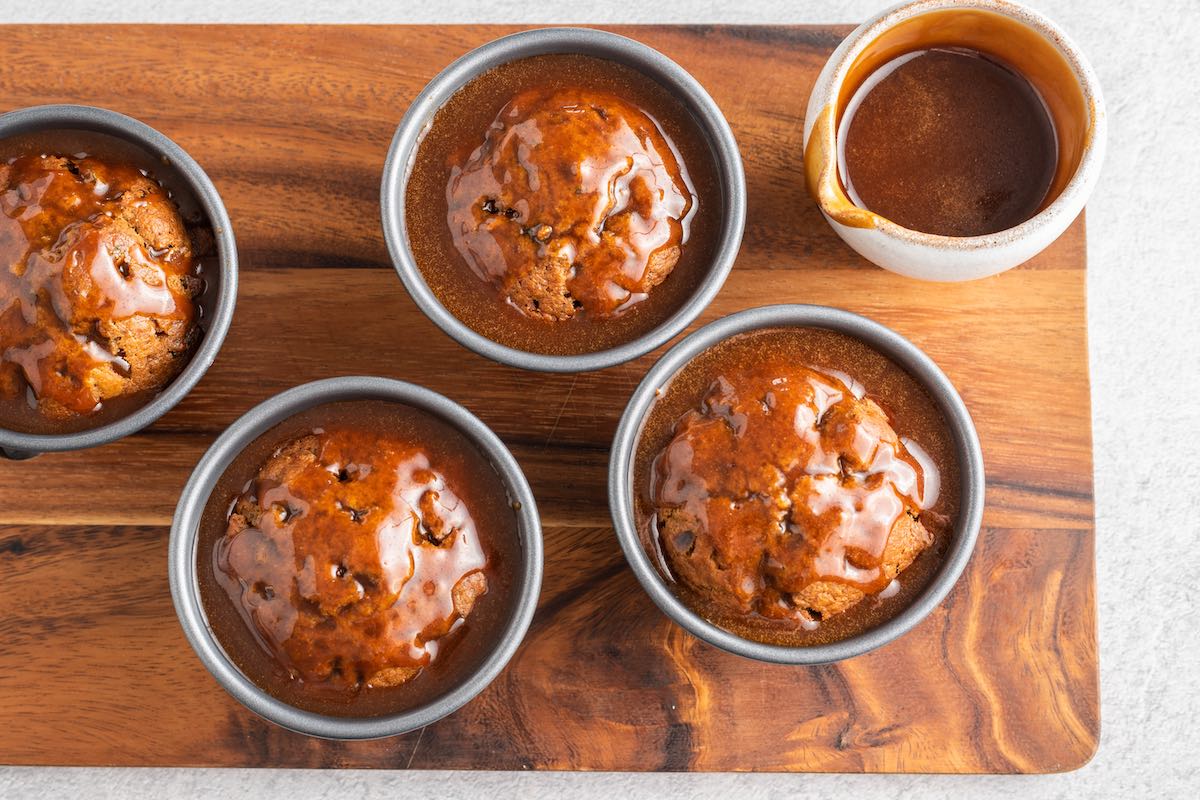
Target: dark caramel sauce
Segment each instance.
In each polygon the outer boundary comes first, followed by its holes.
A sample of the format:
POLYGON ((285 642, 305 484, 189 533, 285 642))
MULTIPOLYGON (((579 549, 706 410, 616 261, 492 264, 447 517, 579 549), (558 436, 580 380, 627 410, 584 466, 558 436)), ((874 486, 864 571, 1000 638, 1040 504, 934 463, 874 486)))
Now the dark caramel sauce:
POLYGON ((204 610, 222 647, 249 678, 286 703, 322 713, 349 716, 392 714, 430 700, 447 689, 496 644, 511 602, 510 566, 520 563, 516 516, 497 473, 471 444, 446 424, 410 407, 378 401, 356 401, 321 406, 301 413, 263 435, 238 456, 214 489, 202 520, 197 564, 204 610), (296 463, 290 454, 295 447, 317 455, 292 472, 259 472, 279 452, 275 464, 296 463), (464 617, 461 594, 470 586, 472 598, 464 617), (263 511, 255 523, 241 514, 248 508, 263 511))
POLYGON ((953 444, 939 411, 913 378, 863 342, 829 331, 813 329, 774 329, 739 336, 711 348, 685 366, 654 405, 639 440, 635 477, 638 522, 644 545, 680 597, 706 618, 747 638, 789 645, 819 644, 843 639, 878 625, 897 614, 928 585, 953 534, 959 491, 953 444), (895 523, 906 513, 918 518, 933 540, 894 581, 882 571, 882 553, 895 523), (867 596, 840 613, 816 621, 791 602, 790 595, 817 580, 851 587, 867 596), (715 571, 697 571, 688 559, 710 538, 720 549, 715 571), (663 522, 680 509, 703 526, 703 532, 663 522), (664 541, 664 530, 681 538, 664 541))
POLYGON ((116 375, 130 376, 130 364, 98 331, 92 320, 123 321, 140 314, 202 328, 202 299, 182 294, 167 283, 171 275, 203 280, 202 258, 196 253, 184 254, 129 243, 113 218, 128 187, 152 181, 152 194, 125 212, 137 215, 138 207, 152 202, 170 204, 190 225, 202 224, 193 199, 174 190, 181 182, 167 165, 160 164, 130 144, 101 134, 54 130, 0 141, 0 168, 5 171, 8 190, 0 193, 0 427, 34 433, 63 433, 96 427, 126 415, 150 400, 161 386, 105 398, 106 390, 92 382, 96 368, 110 366, 116 375), (45 155, 69 158, 70 168, 58 168, 46 160, 45 155), (47 417, 40 403, 52 402, 57 412, 47 417), (123 245, 119 258, 113 253, 114 242, 123 245))
POLYGON ((840 172, 852 202, 906 228, 932 234, 960 237, 990 234, 1011 228, 1033 217, 1042 207, 1056 171, 1058 155, 1055 128, 1045 102, 1028 80, 1004 64, 976 51, 958 48, 938 48, 907 53, 884 64, 868 77, 850 100, 840 122, 840 172))
POLYGON ((498 342, 526 351, 559 354, 595 352, 633 339, 661 323, 684 303, 708 265, 720 220, 720 188, 711 151, 688 112, 658 83, 621 64, 588 56, 559 54, 528 58, 497 67, 466 85, 441 108, 419 146, 406 193, 406 222, 417 264, 440 302, 472 329, 498 342))

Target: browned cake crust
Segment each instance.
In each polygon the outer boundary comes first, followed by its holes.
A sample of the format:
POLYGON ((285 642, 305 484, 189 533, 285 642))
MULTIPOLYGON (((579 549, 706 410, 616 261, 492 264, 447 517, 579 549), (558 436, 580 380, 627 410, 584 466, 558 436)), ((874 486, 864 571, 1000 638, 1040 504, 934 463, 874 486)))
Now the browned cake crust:
POLYGON ((506 300, 526 315, 559 322, 583 314, 600 318, 620 315, 641 301, 671 273, 679 259, 694 205, 694 192, 672 146, 651 117, 618 96, 599 91, 530 89, 518 95, 499 113, 482 143, 463 164, 453 166, 447 190, 448 222, 455 247, 476 275, 498 287, 506 300))
POLYGON ((0 166, 0 398, 18 397, 29 388, 43 416, 54 419, 90 414, 111 398, 161 389, 179 373, 200 337, 195 300, 203 285, 196 272, 196 244, 209 241, 204 235, 194 242, 174 202, 161 186, 131 165, 88 157, 25 155, 0 166))
POLYGON ((778 370, 751 364, 732 367, 714 383, 699 409, 688 412, 676 425, 673 439, 655 461, 653 488, 659 545, 675 578, 726 612, 809 626, 848 609, 869 595, 881 593, 934 539, 920 520, 925 476, 921 466, 907 451, 877 403, 857 395, 837 377, 801 367, 778 370))
POLYGON ((339 691, 396 686, 413 678, 436 658, 440 641, 471 614, 479 597, 487 592, 486 559, 468 508, 417 444, 353 428, 321 430, 284 444, 262 466, 246 491, 234 501, 225 538, 218 548, 218 579, 262 644, 294 679, 339 691))

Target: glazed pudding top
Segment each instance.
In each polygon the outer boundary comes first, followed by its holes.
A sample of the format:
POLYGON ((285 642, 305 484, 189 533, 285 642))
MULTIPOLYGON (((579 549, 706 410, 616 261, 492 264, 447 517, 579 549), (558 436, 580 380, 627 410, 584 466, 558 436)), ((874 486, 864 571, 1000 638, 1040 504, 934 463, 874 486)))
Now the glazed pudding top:
POLYGON ((470 487, 455 486, 439 468, 438 457, 412 437, 347 425, 315 429, 278 447, 231 506, 226 533, 212 549, 216 578, 260 643, 292 681, 324 691, 346 692, 394 686, 411 680, 438 658, 441 640, 461 625, 488 588, 486 551, 465 496, 470 487))
POLYGON ((934 533, 922 523, 923 511, 937 503, 940 481, 939 469, 917 445, 899 438, 883 408, 851 377, 839 371, 806 367, 786 359, 761 358, 723 363, 698 403, 677 418, 663 447, 656 453, 648 479, 657 548, 673 578, 728 616, 768 620, 810 630, 871 596, 895 594, 893 582, 933 541, 934 533))
POLYGON ((131 163, 82 155, 26 154, 0 163, 0 399, 32 405, 46 419, 64 419, 95 414, 108 399, 159 390, 178 374, 199 337, 197 296, 203 285, 197 274, 195 245, 169 192, 131 163))
POLYGON ((641 301, 673 271, 687 238, 695 197, 682 161, 651 115, 612 92, 597 89, 536 87, 521 92, 504 106, 464 165, 452 167, 446 189, 447 221, 456 250, 479 278, 495 286, 504 298, 524 314, 550 320, 565 320, 580 314, 603 318, 620 315, 641 301))

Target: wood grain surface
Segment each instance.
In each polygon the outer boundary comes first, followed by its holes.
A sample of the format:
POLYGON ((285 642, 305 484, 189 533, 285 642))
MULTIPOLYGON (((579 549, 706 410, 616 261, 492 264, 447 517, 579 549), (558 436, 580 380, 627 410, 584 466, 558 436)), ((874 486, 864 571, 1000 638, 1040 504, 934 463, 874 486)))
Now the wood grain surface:
POLYGON ((206 168, 226 202, 237 233, 243 271, 236 318, 218 360, 191 395, 150 429, 104 448, 0 464, 0 763, 609 770, 1044 772, 1079 768, 1095 751, 1099 733, 1090 415, 1086 338, 1084 225, 1082 219, 1033 262, 1000 276, 953 286, 916 282, 876 269, 840 243, 806 196, 799 176, 803 109, 813 80, 846 27, 616 27, 668 54, 704 83, 729 118, 746 162, 749 219, 740 258, 721 294, 697 325, 751 305, 803 301, 849 308, 893 327, 930 353, 958 387, 978 425, 986 461, 987 508, 977 552, 950 598, 914 631, 880 650, 838 665, 800 669, 760 664, 721 652, 687 635, 658 612, 626 567, 608 521, 605 486, 608 445, 627 398, 657 354, 601 372, 568 377, 527 373, 479 359, 439 332, 411 303, 388 261, 379 224, 378 185, 389 140, 409 101, 437 71, 462 52, 513 29, 502 27, 15 26, 4 28, 5 58, 0 64, 0 111, 38 103, 75 102, 108 106, 141 119, 171 136, 206 168), (190 650, 175 619, 166 579, 167 530, 179 491, 197 458, 227 424, 260 400, 300 382, 342 374, 379 374, 421 383, 462 402, 504 437, 531 479, 546 528, 546 573, 539 611, 523 646, 501 677, 467 708, 417 733, 376 742, 334 743, 298 736, 259 720, 223 692, 190 650))

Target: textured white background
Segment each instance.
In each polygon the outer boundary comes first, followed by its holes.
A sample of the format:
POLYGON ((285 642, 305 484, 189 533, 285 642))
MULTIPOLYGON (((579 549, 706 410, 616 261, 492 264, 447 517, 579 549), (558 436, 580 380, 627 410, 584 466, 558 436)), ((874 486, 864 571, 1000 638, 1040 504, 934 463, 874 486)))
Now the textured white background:
MULTIPOLYGON (((1094 761, 1075 773, 1045 777, 652 775, 242 770, 46 769, 0 768, 0 798, 35 797, 391 798, 425 794, 438 797, 647 797, 742 798, 852 796, 860 799, 953 796, 1008 798, 1017 793, 1038 797, 1179 797, 1200 792, 1200 615, 1196 580, 1200 539, 1200 240, 1196 219, 1200 166, 1195 144, 1200 123, 1200 4, 1193 0, 1031 0, 1068 30, 1090 56, 1104 86, 1111 122, 1108 162, 1088 210, 1090 339, 1094 424, 1103 733, 1094 761)), ((778 0, 731 2, 704 0, 539 3, 523 0, 328 3, 323 0, 158 0, 100 4, 85 0, 0 0, 1 22, 419 22, 610 23, 695 22, 764 23, 858 22, 888 0, 778 0)))

